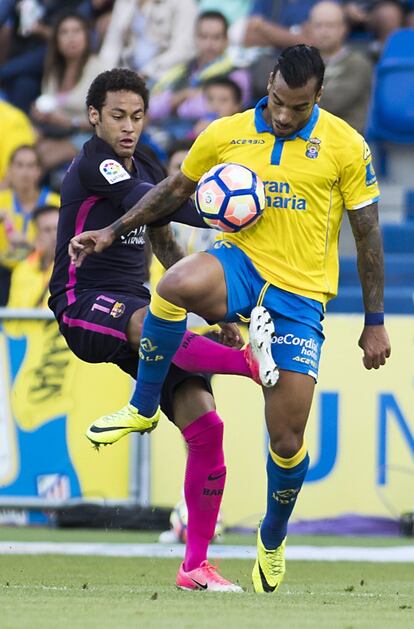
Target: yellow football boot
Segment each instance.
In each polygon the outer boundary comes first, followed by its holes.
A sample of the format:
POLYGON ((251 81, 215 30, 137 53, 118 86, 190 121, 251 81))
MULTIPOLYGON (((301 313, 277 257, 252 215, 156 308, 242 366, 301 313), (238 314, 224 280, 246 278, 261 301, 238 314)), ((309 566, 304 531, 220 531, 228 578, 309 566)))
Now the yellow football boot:
POLYGON ((269 593, 276 592, 283 579, 285 572, 285 551, 286 537, 282 542, 279 547, 273 550, 267 550, 264 546, 261 539, 259 525, 257 540, 257 558, 252 573, 252 580, 255 592, 260 593, 269 593))
POLYGON ((140 415, 137 409, 132 405, 128 404, 120 410, 108 415, 103 416, 93 422, 86 431, 86 437, 96 446, 112 444, 131 432, 137 432, 141 434, 147 433, 155 429, 158 423, 160 415, 160 409, 158 408, 153 416, 149 418, 140 415))

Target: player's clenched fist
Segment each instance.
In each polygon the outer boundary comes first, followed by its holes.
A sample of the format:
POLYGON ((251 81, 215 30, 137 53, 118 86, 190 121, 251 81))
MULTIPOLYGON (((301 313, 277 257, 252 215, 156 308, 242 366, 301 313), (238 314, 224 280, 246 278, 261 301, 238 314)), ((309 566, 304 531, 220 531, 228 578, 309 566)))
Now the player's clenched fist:
POLYGON ((91 231, 87 231, 73 237, 69 244, 68 250, 71 262, 73 264, 77 267, 80 267, 87 256, 92 253, 100 253, 113 243, 114 237, 112 230, 105 228, 104 229, 91 231))
POLYGON ((391 351, 390 342, 385 327, 381 325, 377 326, 365 326, 358 343, 359 347, 364 351, 363 359, 363 363, 366 369, 377 369, 386 363, 386 359, 390 357, 391 351))

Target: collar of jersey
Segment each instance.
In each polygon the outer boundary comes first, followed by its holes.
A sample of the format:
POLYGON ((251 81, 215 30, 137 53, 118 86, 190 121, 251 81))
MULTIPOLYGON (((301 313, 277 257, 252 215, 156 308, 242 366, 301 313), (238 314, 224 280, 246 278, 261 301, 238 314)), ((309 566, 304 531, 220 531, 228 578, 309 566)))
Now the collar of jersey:
MULTIPOLYGON (((293 134, 282 138, 275 136, 279 141, 284 141, 293 140, 299 137, 304 140, 308 141, 318 120, 319 116, 319 107, 315 103, 310 119, 304 127, 293 134)), ((266 132, 274 135, 273 128, 266 123, 263 115, 263 111, 267 105, 268 101, 268 96, 264 96, 257 104, 255 108, 254 122, 257 133, 262 133, 266 132)))

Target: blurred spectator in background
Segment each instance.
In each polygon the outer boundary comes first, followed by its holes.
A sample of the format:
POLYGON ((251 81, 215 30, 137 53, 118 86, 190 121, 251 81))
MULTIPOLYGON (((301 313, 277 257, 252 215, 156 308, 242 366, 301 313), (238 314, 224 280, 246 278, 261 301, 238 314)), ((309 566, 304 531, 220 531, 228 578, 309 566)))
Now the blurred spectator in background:
POLYGON ((225 76, 221 76, 211 78, 203 84, 202 92, 206 103, 206 115, 198 121, 190 133, 190 138, 194 139, 209 125, 211 121, 240 112, 242 109, 242 92, 240 86, 230 78, 225 76))
POLYGON ((404 27, 406 11, 409 7, 410 0, 352 0, 344 3, 347 18, 353 31, 360 34, 365 32, 365 38, 372 56, 375 61, 379 58, 384 44, 389 35, 396 30, 404 27))
POLYGON ((371 85, 372 65, 362 53, 353 50, 345 44, 348 32, 344 8, 335 2, 327 0, 320 2, 313 7, 310 14, 309 27, 314 43, 320 50, 326 66, 324 84, 320 105, 327 110, 343 119, 360 132, 364 129, 369 102, 371 85))
POLYGON ((120 53, 121 43, 116 47, 104 43, 97 55, 92 53, 88 22, 79 14, 71 12, 60 15, 54 26, 48 47, 42 86, 42 95, 36 100, 32 110, 32 116, 41 136, 38 145, 41 162, 47 171, 68 162, 78 153, 91 134, 91 130, 85 108, 85 100, 88 88, 93 79, 101 72, 117 64, 120 53))
POLYGON ((162 121, 163 128, 168 129, 172 137, 176 139, 189 132, 193 126, 194 122, 208 114, 208 108, 203 92, 203 84, 212 77, 227 75, 240 86, 243 96, 243 101, 246 105, 250 100, 249 79, 247 71, 242 69, 237 69, 226 52, 228 41, 227 33, 228 27, 225 17, 219 12, 212 11, 200 14, 197 19, 195 33, 195 42, 196 56, 187 63, 177 65, 164 75, 152 90, 149 112, 151 121, 162 121))
POLYGON ((93 25, 94 43, 94 48, 99 48, 107 31, 112 18, 112 13, 115 1, 116 0, 87 0, 81 4, 81 13, 90 20, 93 25))
MULTIPOLYGON (((193 0, 115 0, 112 18, 105 39, 105 44, 118 47, 120 42, 123 49, 122 56, 122 63, 138 71, 151 82, 160 79, 163 74, 173 66, 186 61, 191 57, 193 44, 191 36, 197 13, 197 3, 193 0)), ((113 63, 110 67, 117 65, 113 63)))
POLYGON ((222 13, 230 26, 239 19, 247 16, 251 11, 253 0, 199 0, 198 5, 200 14, 207 11, 218 11, 222 13))
POLYGON ((0 129, 5 130, 2 134, 0 145, 0 189, 6 185, 4 178, 8 168, 11 155, 19 146, 28 144, 30 145, 35 143, 35 134, 30 121, 24 113, 17 108, 4 101, 0 100, 0 129))
POLYGON ((312 8, 318 0, 255 0, 252 7, 250 16, 247 22, 245 37, 245 46, 271 46, 278 49, 304 42, 306 31, 302 32, 312 8))
MULTIPOLYGON (((12 276, 10 294, 7 306, 11 308, 47 308, 47 302, 49 294, 49 284, 52 271, 56 244, 56 236, 59 211, 55 206, 44 205, 36 208, 33 213, 33 220, 35 232, 34 249, 27 259, 21 262, 13 269, 12 276)), ((14 333, 10 328, 11 322, 8 322, 8 333, 14 333)), ((21 322, 15 320, 14 325, 21 325, 21 322)))
POLYGON ((7 42, 7 59, 0 68, 0 86, 9 102, 28 113, 31 104, 38 95, 40 90, 46 44, 50 36, 52 23, 58 13, 68 5, 74 10, 85 0, 4 0, 0 9, 0 26, 4 26, 7 36, 2 40, 7 42))
POLYGON ((313 43, 306 27, 310 11, 318 0, 255 0, 246 24, 243 40, 244 46, 271 47, 271 51, 263 54, 254 63, 251 70, 253 95, 255 100, 261 98, 266 91, 268 77, 274 66, 275 58, 280 50, 286 47, 302 43, 313 43))
MULTIPOLYGON (((178 223, 170 223, 176 239, 186 255, 205 250, 209 248, 217 237, 217 232, 212 229, 201 229, 178 223)), ((187 139, 174 142, 169 149, 167 165, 167 175, 172 176, 178 173, 185 158, 192 144, 191 140, 187 139)), ((156 257, 152 255, 150 265, 150 280, 151 290, 155 290, 157 285, 165 271, 165 269, 156 257)))
POLYGON ((36 149, 32 146, 24 145, 15 150, 11 158, 7 178, 9 188, 0 191, 0 301, 2 306, 7 300, 11 270, 32 251, 35 238, 35 226, 33 222, 33 211, 38 206, 46 204, 59 208, 60 202, 60 197, 46 186, 40 187, 42 171, 36 149))

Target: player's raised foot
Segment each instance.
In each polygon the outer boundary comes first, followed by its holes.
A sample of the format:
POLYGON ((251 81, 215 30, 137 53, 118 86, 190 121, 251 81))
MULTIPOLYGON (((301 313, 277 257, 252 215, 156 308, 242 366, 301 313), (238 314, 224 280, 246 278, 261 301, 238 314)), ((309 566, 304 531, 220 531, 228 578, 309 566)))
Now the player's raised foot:
POLYGON ((279 371, 272 355, 271 347, 275 332, 273 321, 268 311, 262 306, 256 306, 251 313, 251 319, 249 327, 249 342, 244 351, 246 360, 251 371, 253 380, 265 387, 271 387, 275 385, 279 378, 279 371))
POLYGON ((112 444, 131 432, 137 432, 141 434, 147 433, 155 429, 158 423, 160 415, 160 409, 158 408, 154 415, 150 419, 139 414, 138 410, 133 405, 129 404, 120 410, 108 415, 103 416, 93 422, 86 431, 86 437, 96 446, 112 444))
POLYGON ((179 589, 186 590, 218 592, 231 592, 240 593, 244 591, 240 586, 227 580, 220 575, 216 567, 206 560, 201 563, 199 567, 191 571, 185 572, 183 562, 181 565, 176 578, 176 584, 179 589))
POLYGON ((267 550, 264 546, 261 539, 259 525, 257 540, 257 558, 252 573, 252 581, 255 592, 260 593, 271 593, 276 592, 283 579, 285 572, 285 551, 286 537, 282 542, 280 546, 274 550, 267 550))

